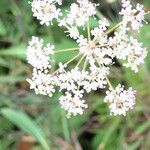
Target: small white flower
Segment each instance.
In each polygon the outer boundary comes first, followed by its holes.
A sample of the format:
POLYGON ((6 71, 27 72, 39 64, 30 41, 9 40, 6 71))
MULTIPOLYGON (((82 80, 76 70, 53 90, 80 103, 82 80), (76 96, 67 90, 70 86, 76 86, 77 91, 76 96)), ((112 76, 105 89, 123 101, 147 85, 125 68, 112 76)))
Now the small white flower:
POLYGON ((110 25, 108 20, 105 18, 101 19, 103 20, 99 20, 99 28, 103 30, 104 32, 107 28, 108 26, 109 28, 109 24, 110 25))
POLYGON ((27 57, 28 63, 32 65, 35 68, 43 70, 44 69, 51 68, 51 66, 49 62, 50 56, 51 55, 54 53, 54 46, 49 43, 44 47, 43 42, 43 40, 33 36, 31 41, 30 41, 28 46, 27 49, 27 57))
MULTIPOLYGON (((113 63, 112 59, 114 58, 114 53, 112 48, 111 45, 108 44, 108 38, 105 34, 104 36, 104 30, 102 29, 106 29, 105 27, 107 26, 101 24, 99 28, 94 28, 91 32, 91 33, 94 37, 95 40, 96 38, 96 43, 94 40, 90 40, 90 41, 86 38, 82 37, 84 36, 82 35, 81 34, 77 40, 77 42, 79 46, 79 51, 80 53, 85 55, 86 56, 88 61, 93 62, 92 58, 93 59, 95 59, 94 62, 98 61, 100 65, 109 65, 113 63)), ((106 24, 105 22, 104 24, 106 24)))
POLYGON ((137 4, 136 8, 132 9, 132 5, 131 5, 129 0, 122 0, 122 9, 120 13, 123 17, 123 24, 124 24, 128 25, 126 24, 130 23, 133 30, 135 30, 139 31, 139 28, 143 26, 144 17, 146 13, 145 13, 143 5, 137 4))
POLYGON ((56 7, 55 3, 58 3, 60 6, 62 3, 62 1, 60 0, 33 0, 31 3, 31 5, 34 18, 35 16, 39 21, 40 19, 40 23, 43 24, 41 25, 46 24, 47 26, 51 23, 52 24, 53 19, 58 19, 62 14, 60 9, 56 7))
MULTIPOLYGON (((114 37, 112 38, 110 38, 110 45, 111 45, 113 50, 114 56, 118 59, 126 60, 123 65, 127 67, 130 67, 133 71, 138 72, 138 69, 139 65, 143 64, 148 52, 147 49, 142 47, 143 45, 143 44, 138 42, 136 38, 135 40, 132 36, 129 36, 121 30, 120 32, 116 32, 114 37)), ((121 28, 122 30, 122 27, 121 28)))
POLYGON ((60 5, 62 5, 62 0, 55 0, 57 4, 58 3, 60 5))
MULTIPOLYGON (((65 109, 67 112, 67 116, 69 119, 72 115, 75 116, 78 114, 82 115, 84 110, 84 109, 88 107, 86 103, 85 105, 85 100, 82 100, 82 96, 81 96, 82 94, 79 94, 80 93, 80 92, 81 91, 77 91, 79 92, 78 94, 71 94, 72 93, 66 92, 65 95, 61 96, 59 100, 60 100, 61 107, 65 109)), ((81 92, 82 93, 82 90, 81 92)))
POLYGON ((59 73, 65 72, 65 67, 66 69, 67 65, 62 63, 61 61, 59 64, 59 73))
POLYGON ((98 89, 102 89, 105 88, 106 84, 107 86, 107 80, 106 82, 105 76, 109 74, 109 69, 107 67, 103 67, 101 68, 97 67, 94 65, 90 67, 90 71, 86 76, 85 80, 82 81, 82 83, 84 90, 88 93, 92 91, 92 90, 95 91, 98 89))
POLYGON ((67 32, 68 32, 70 37, 74 39, 77 39, 79 36, 79 32, 77 28, 78 27, 69 27, 67 32))
POLYGON ((106 91, 106 96, 104 102, 108 103, 110 111, 110 113, 116 116, 117 115, 123 115, 125 116, 127 111, 128 111, 134 107, 135 103, 135 95, 136 91, 131 88, 127 89, 129 90, 124 90, 124 86, 123 86, 119 84, 114 91, 112 88, 110 91, 106 91))
POLYGON ((54 87, 55 83, 55 78, 53 77, 49 74, 48 74, 36 69, 35 67, 33 70, 33 75, 32 79, 27 79, 27 80, 30 84, 30 88, 35 90, 36 94, 47 95, 51 97, 55 91, 54 87))
POLYGON ((91 29, 91 34, 98 38, 99 38, 103 35, 104 37, 103 33, 104 35, 104 30, 105 32, 108 26, 109 28, 109 23, 107 19, 105 18, 101 20, 99 20, 99 26, 95 28, 92 30, 91 29))
POLYGON ((83 35, 80 35, 78 39, 77 40, 78 45, 79 43, 79 47, 81 47, 87 44, 87 40, 88 41, 86 37, 85 39, 83 35))
POLYGON ((77 0, 77 3, 72 3, 66 17, 63 19, 59 20, 59 25, 62 26, 66 26, 64 27, 71 26, 69 27, 78 26, 84 26, 89 19, 89 17, 94 16, 96 13, 96 7, 97 5, 93 3, 88 0, 77 0))

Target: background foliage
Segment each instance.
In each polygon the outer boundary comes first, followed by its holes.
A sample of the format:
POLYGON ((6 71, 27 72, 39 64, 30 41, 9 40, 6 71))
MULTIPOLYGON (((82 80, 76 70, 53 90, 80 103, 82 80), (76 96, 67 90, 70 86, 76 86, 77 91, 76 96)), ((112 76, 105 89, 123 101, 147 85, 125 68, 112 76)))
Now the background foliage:
MULTIPOLYGON (((121 62, 118 62, 116 66, 112 68, 112 73, 110 77, 114 85, 120 82, 127 86, 131 86, 137 90, 137 103, 136 108, 125 117, 114 117, 110 116, 107 106, 103 103, 103 99, 105 91, 100 90, 88 95, 86 98, 89 104, 89 107, 82 116, 78 116, 68 120, 65 117, 65 112, 60 107, 58 99, 60 93, 55 94, 53 98, 49 98, 42 96, 38 96, 33 92, 29 90, 29 86, 25 79, 32 76, 32 67, 26 63, 26 48, 27 42, 31 37, 32 35, 39 36, 52 43, 59 49, 76 46, 74 42, 64 35, 63 31, 58 28, 56 24, 51 27, 41 26, 37 20, 32 17, 31 9, 27 0, 17 1, 19 0, 0 0, 0 150, 27 150, 31 149, 36 150, 62 149, 67 150, 79 150, 83 149, 88 150, 138 150, 150 150, 150 108, 150 54, 149 52, 145 64, 141 68, 139 73, 135 74, 129 69, 121 67, 121 62)), ((101 4, 98 10, 98 17, 104 16, 108 18, 113 24, 119 21, 117 14, 120 8, 120 2, 115 0, 99 0, 101 4)), ((144 25, 144 26, 139 34, 133 32, 133 36, 138 37, 149 50, 150 48, 150 25, 144 25)), ((74 53, 67 52, 56 57, 56 62, 68 60, 74 53)), ((146 11, 150 9, 150 2, 146 0, 141 1, 137 0, 139 2, 144 3, 146 11)), ((66 0, 63 6, 63 9, 67 8, 70 2, 66 0)), ((92 20, 90 22, 91 28, 96 25, 96 21, 92 20)), ((147 21, 150 21, 150 17, 147 15, 147 21)))

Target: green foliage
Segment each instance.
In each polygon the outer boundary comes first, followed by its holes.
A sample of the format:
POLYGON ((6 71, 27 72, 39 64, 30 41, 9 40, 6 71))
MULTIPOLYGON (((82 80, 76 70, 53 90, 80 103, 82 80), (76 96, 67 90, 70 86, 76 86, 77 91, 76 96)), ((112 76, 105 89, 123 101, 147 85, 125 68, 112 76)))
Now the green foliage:
MULTIPOLYGON (((139 38, 140 41, 144 43, 144 46, 148 48, 149 49, 150 49, 150 45, 149 38, 150 40, 150 35, 148 31, 150 31, 150 25, 144 25, 144 26, 141 30, 139 38)), ((150 71, 150 51, 148 51, 148 55, 146 59, 146 66, 150 71)))
POLYGON ((45 150, 49 150, 49 147, 46 141, 42 131, 41 130, 26 114, 22 112, 13 110, 12 109, 4 108, 6 109, 2 109, 1 112, 4 117, 5 117, 20 128, 30 135, 34 137, 43 147, 45 150))
POLYGON ((0 56, 3 57, 4 56, 9 57, 13 57, 21 59, 25 59, 25 52, 26 50, 25 45, 21 44, 23 45, 16 45, 11 47, 7 49, 1 49, 0 52, 0 56))

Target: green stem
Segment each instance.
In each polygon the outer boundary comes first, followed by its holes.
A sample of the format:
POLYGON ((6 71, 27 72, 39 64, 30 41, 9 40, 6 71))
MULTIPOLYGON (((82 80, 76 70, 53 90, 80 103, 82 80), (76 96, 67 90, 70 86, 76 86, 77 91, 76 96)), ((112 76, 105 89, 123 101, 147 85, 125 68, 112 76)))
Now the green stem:
POLYGON ((86 56, 83 55, 77 64, 76 67, 78 67, 84 58, 86 56))
POLYGON ((87 64, 87 60, 85 60, 83 68, 83 71, 85 71, 87 64))
MULTIPOLYGON (((83 68, 84 71, 85 69, 87 64, 87 60, 85 60, 83 68)), ((79 92, 80 86, 80 85, 78 85, 77 89, 79 92)), ((83 58, 84 58, 84 57, 83 56, 83 58)))
POLYGON ((114 89, 111 83, 110 82, 110 81, 106 75, 105 76, 106 80, 111 90, 115 90, 114 89))
POLYGON ((59 70, 59 68, 55 70, 52 74, 53 75, 55 75, 59 70))
POLYGON ((104 35, 108 35, 109 34, 116 29, 123 23, 121 22, 117 24, 113 27, 105 32, 104 35))
POLYGON ((66 63, 64 64, 68 64, 67 65, 76 59, 76 58, 80 56, 80 52, 79 54, 75 56, 66 63))
MULTIPOLYGON (((65 64, 67 65, 73 61, 78 57, 80 56, 80 52, 79 54, 75 56, 67 62, 65 64)), ((54 71, 52 75, 56 74, 59 70, 59 67, 58 69, 54 71)))
MULTIPOLYGON (((109 34, 116 29, 123 23, 121 22, 117 24, 113 27, 109 29, 105 32, 104 32, 103 36, 104 34, 104 36, 109 34)), ((95 43, 97 43, 97 38, 94 38, 93 41, 95 43)))
POLYGON ((80 48, 69 48, 67 49, 63 49, 55 51, 54 52, 54 53, 58 53, 70 51, 78 50, 80 48))
POLYGON ((96 16, 100 19, 104 18, 104 17, 97 9, 96 11, 96 16))

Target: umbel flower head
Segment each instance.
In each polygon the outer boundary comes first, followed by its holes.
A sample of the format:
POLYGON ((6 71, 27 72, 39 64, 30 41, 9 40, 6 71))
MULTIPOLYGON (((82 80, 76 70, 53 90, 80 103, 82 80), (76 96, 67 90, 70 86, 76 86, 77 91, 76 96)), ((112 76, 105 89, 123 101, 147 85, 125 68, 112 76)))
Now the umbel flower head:
POLYGON ((127 90, 124 89, 124 86, 123 86, 119 84, 116 88, 117 89, 110 89, 110 91, 106 91, 106 96, 104 100, 104 102, 108 103, 109 105, 110 113, 115 115, 123 115, 125 116, 127 111, 130 109, 134 109, 133 108, 135 104, 135 89, 134 91, 131 87, 127 90))
POLYGON ((77 3, 72 3, 70 7, 70 9, 67 14, 67 16, 60 20, 59 21, 59 25, 61 26, 70 27, 68 28, 72 27, 77 26, 81 27, 79 26, 84 26, 88 20, 90 16, 94 16, 96 13, 96 6, 97 6, 96 4, 91 2, 87 0, 77 0, 77 3))
POLYGON ((62 14, 60 9, 56 7, 56 4, 60 5, 62 4, 62 0, 33 0, 31 3, 30 1, 31 5, 34 18, 35 16, 39 21, 40 19, 40 24, 43 24, 41 25, 46 24, 47 26, 51 24, 52 24, 53 19, 58 19, 62 14))
POLYGON ((73 48, 68 48, 60 50, 53 50, 56 48, 49 43, 45 45, 42 39, 33 36, 27 48, 27 60, 33 67, 33 77, 27 80, 30 84, 30 88, 35 90, 37 94, 52 96, 56 92, 56 88, 63 93, 59 100, 62 108, 67 111, 67 117, 75 116, 79 114, 83 114, 84 110, 88 107, 86 99, 84 98, 85 94, 99 89, 103 89, 109 86, 109 89, 106 93, 106 97, 104 101, 108 103, 111 115, 126 115, 127 111, 134 108, 135 102, 135 91, 131 87, 127 90, 125 90, 124 86, 119 84, 116 88, 114 88, 108 78, 110 71, 110 66, 115 65, 114 59, 122 60, 124 66, 136 72, 139 70, 139 66, 143 63, 147 53, 147 49, 143 47, 143 44, 133 37, 128 34, 133 29, 139 31, 139 30, 143 23, 145 13, 142 6, 138 4, 136 8, 132 8, 129 0, 122 0, 122 9, 120 13, 122 16, 122 21, 115 26, 111 28, 108 20, 105 18, 98 20, 98 26, 90 30, 90 17, 95 17, 97 4, 91 2, 87 0, 77 0, 77 3, 72 3, 66 15, 60 14, 61 10, 57 7, 62 4, 62 0, 54 0, 50 1, 46 0, 33 0, 31 3, 33 14, 43 24, 49 25, 55 17, 58 21, 58 26, 67 28, 66 29, 65 33, 76 42, 78 46, 73 48), (67 51, 76 51, 76 55, 65 63, 59 62, 58 67, 54 72, 52 69, 53 55, 59 55, 67 51), (71 68, 69 65, 78 59, 78 63, 71 68), (85 35, 81 34, 79 28, 83 28, 85 35), (114 35, 110 37, 109 34, 114 31, 114 35))
POLYGON ((139 29, 143 26, 142 22, 145 21, 144 18, 144 17, 146 13, 145 13, 143 5, 137 4, 138 5, 134 8, 132 8, 132 5, 131 5, 129 0, 122 0, 122 9, 120 13, 123 17, 123 24, 126 25, 129 23, 130 23, 131 27, 134 30, 138 30, 139 32, 139 29))
POLYGON ((43 44, 43 40, 33 36, 31 41, 29 42, 29 46, 27 48, 27 59, 28 63, 32 65, 35 68, 42 70, 49 68, 51 68, 50 59, 49 61, 50 54, 51 56, 54 52, 53 49, 54 51, 54 46, 49 43, 45 46, 43 44))

